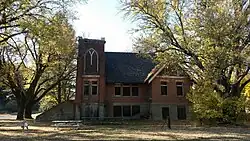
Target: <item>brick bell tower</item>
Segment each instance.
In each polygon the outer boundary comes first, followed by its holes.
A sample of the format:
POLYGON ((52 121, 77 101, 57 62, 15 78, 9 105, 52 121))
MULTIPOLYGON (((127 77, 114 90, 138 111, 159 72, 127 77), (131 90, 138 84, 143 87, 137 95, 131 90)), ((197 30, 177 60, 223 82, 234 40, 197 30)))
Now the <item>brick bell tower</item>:
POLYGON ((104 117, 104 107, 105 85, 105 61, 104 46, 106 42, 104 38, 100 40, 83 38, 79 37, 78 42, 78 50, 77 67, 76 86, 75 107, 74 112, 75 118, 81 119, 81 117, 100 117, 100 118, 104 117))

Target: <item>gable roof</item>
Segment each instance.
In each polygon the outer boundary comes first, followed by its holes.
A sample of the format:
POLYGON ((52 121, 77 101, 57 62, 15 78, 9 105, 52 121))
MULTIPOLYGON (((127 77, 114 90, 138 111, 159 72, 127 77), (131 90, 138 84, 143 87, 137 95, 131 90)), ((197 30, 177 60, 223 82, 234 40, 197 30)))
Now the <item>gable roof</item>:
POLYGON ((151 83, 154 78, 166 67, 166 64, 161 65, 161 64, 157 65, 151 70, 151 71, 148 75, 146 79, 145 78, 144 82, 148 81, 148 83, 151 83))
POLYGON ((155 66, 155 64, 150 59, 139 57, 137 53, 114 52, 113 52, 105 52, 105 64, 106 82, 109 83, 131 83, 129 84, 136 83, 144 83, 144 81, 147 77, 150 72, 155 66))

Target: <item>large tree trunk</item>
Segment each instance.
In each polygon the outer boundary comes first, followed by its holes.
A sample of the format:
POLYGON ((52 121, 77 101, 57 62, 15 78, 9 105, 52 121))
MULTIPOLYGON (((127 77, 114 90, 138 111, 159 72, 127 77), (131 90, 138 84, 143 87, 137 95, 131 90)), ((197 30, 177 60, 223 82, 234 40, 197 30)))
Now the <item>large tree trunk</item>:
POLYGON ((24 116, 25 102, 23 99, 17 99, 17 105, 18 111, 17 115, 16 120, 23 120, 24 118, 23 114, 24 116))
POLYGON ((34 105, 34 103, 28 103, 25 108, 25 118, 32 119, 33 119, 32 116, 32 109, 34 105))

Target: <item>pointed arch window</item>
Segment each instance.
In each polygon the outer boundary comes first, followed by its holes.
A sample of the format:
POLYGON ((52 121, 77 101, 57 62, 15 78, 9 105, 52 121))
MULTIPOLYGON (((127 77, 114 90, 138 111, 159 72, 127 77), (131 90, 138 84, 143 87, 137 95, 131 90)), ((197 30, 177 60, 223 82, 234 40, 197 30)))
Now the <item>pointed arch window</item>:
POLYGON ((93 73, 98 72, 99 65, 98 58, 98 53, 92 48, 90 48, 90 49, 86 51, 85 56, 85 61, 84 65, 85 63, 84 68, 85 72, 89 73, 93 73))

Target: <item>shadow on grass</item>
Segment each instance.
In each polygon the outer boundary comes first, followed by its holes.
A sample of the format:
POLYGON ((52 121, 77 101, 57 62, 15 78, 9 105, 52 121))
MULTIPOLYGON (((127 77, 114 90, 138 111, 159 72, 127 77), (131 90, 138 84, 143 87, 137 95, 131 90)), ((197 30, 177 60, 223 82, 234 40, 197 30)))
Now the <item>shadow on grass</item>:
MULTIPOLYGON (((30 128, 29 130, 23 133, 22 129, 4 128, 0 128, 0 140, 7 141, 51 141, 49 140, 58 141, 85 140, 155 140, 159 139, 166 140, 185 140, 189 141, 208 140, 241 140, 245 141, 250 140, 250 130, 245 128, 207 127, 196 127, 176 126, 172 126, 172 129, 162 128, 161 124, 143 124, 117 125, 85 125, 81 126, 79 130, 74 130, 67 128, 63 128, 59 130, 53 130, 49 131, 45 128, 50 127, 51 123, 34 123, 30 126, 34 125, 35 129, 30 128), (190 136, 194 138, 196 134, 200 133, 200 132, 204 133, 209 137, 205 137, 202 135, 195 137, 198 139, 185 139, 186 137, 178 133, 183 133, 183 135, 190 136), (146 137, 142 137, 142 135, 146 135, 146 137), (209 134, 215 134, 212 136, 209 134), (10 132, 10 134, 7 133, 10 132)), ((10 126, 15 127, 17 122, 11 121, 7 121, 4 123, 0 123, 4 125, 5 127, 10 126)))

